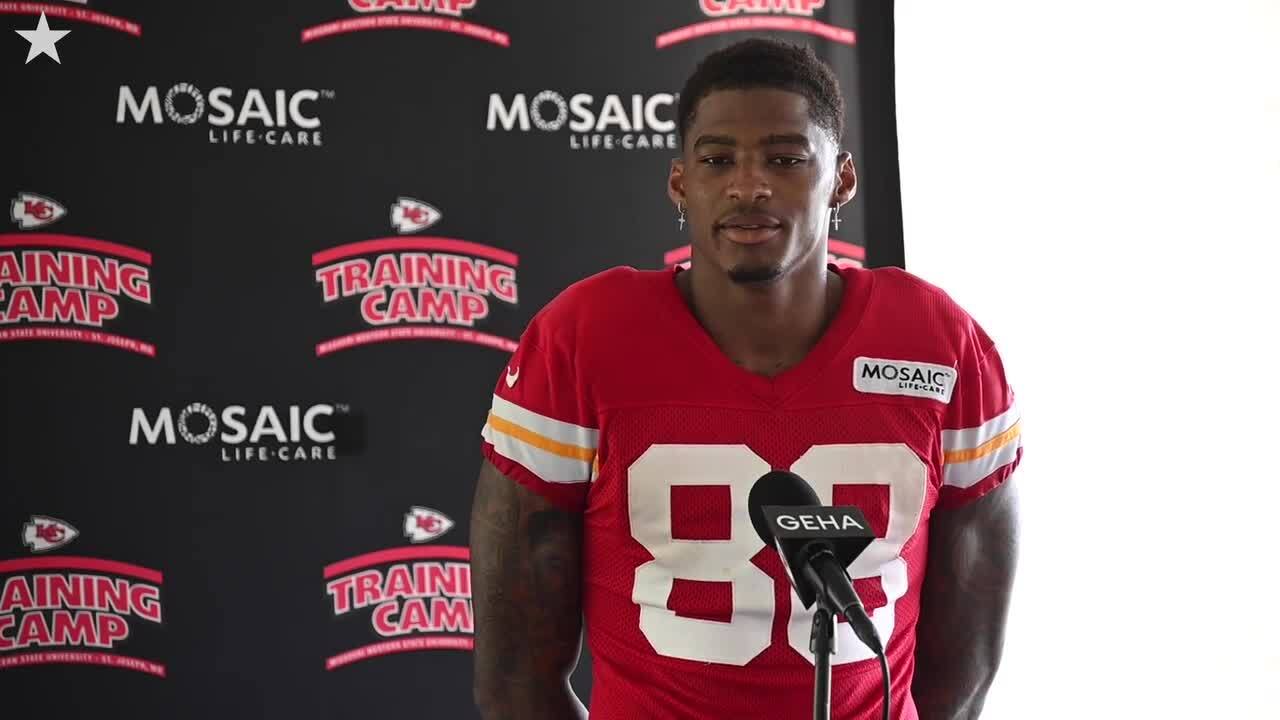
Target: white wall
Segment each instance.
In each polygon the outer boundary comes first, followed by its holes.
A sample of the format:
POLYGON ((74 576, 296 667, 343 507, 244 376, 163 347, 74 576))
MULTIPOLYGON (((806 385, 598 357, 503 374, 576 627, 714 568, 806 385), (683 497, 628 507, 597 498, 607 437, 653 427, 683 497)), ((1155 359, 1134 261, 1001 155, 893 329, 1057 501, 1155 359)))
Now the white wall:
POLYGON ((1004 663, 983 720, 1114 718, 1280 718, 1280 626, 1275 609, 1279 542, 1280 362, 1276 253, 1280 229, 1280 2, 1091 0, 897 0, 898 113, 908 269, 947 289, 996 338, 1024 414, 1026 457, 1017 477, 1023 496, 1024 544, 1004 663))

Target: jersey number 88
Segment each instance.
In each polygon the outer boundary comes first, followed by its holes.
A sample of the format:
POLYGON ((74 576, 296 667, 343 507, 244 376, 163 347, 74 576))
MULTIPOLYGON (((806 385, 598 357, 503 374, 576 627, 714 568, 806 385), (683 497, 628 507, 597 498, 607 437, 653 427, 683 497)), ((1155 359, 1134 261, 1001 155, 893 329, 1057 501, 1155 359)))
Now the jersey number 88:
MULTIPOLYGON (((628 468, 628 505, 632 535, 654 558, 636 569, 632 600, 640 606, 640 629, 656 651, 663 656, 740 666, 747 664, 769 646, 775 612, 789 612, 788 639, 790 646, 813 663, 809 642, 813 609, 805 610, 792 590, 789 608, 775 608, 774 578, 750 561, 765 547, 750 522, 746 501, 754 481, 773 468, 745 445, 652 445, 628 468), (672 486, 729 486, 731 502, 730 534, 728 540, 691 540, 672 537, 672 486), (675 579, 728 582, 731 587, 732 611, 728 622, 679 616, 667 606, 675 579)), ((907 591, 908 570, 899 553, 920 522, 926 493, 927 466, 908 446, 900 444, 833 444, 812 446, 788 469, 809 481, 822 504, 832 504, 836 485, 887 485, 889 493, 889 512, 885 536, 874 540, 848 568, 851 579, 879 578, 887 603, 871 612, 871 618, 887 648, 893 631, 895 602, 907 591)), ((875 657, 856 637, 846 623, 839 623, 832 665, 846 664, 875 657)))

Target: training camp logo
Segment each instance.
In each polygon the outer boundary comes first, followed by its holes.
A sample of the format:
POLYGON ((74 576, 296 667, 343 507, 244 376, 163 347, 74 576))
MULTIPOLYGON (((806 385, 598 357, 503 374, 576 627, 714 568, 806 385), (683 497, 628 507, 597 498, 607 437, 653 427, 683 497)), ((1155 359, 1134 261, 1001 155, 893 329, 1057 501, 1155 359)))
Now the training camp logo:
POLYGON ((180 440, 187 445, 216 449, 221 462, 313 462, 335 461, 338 456, 338 436, 335 418, 351 414, 349 405, 321 403, 307 406, 295 405, 280 408, 270 405, 252 408, 241 405, 229 405, 218 411, 204 403, 196 402, 176 410, 166 406, 153 411, 136 407, 132 409, 129 434, 129 445, 174 446, 180 440))
MULTIPOLYGON (((392 547, 341 560, 324 567, 325 591, 334 622, 330 624, 337 646, 350 648, 326 658, 326 669, 331 671, 359 661, 390 654, 415 651, 473 649, 474 618, 472 603, 470 553, 468 546, 410 545, 392 547), (370 625, 363 629, 340 621, 350 614, 368 615, 370 625)), ((437 537, 453 525, 447 517, 429 508, 413 507, 404 519, 404 532, 426 525, 431 528, 423 533, 437 537)))
POLYGON ((678 146, 674 116, 678 95, 666 93, 628 95, 576 93, 567 95, 551 90, 545 90, 531 95, 520 93, 506 97, 496 92, 489 95, 485 129, 491 132, 527 132, 558 133, 567 129, 567 144, 571 150, 675 150, 678 146))
MULTIPOLYGON (((122 244, 84 236, 30 232, 0 233, 0 342, 30 340, 56 340, 105 345, 152 357, 156 354, 155 346, 146 341, 106 331, 107 327, 116 324, 130 304, 152 306, 151 253, 122 244)), ((41 229, 68 216, 66 206, 51 197, 31 192, 18 192, 10 204, 10 217, 20 230, 41 229)))
MULTIPOLYGON (((476 344, 512 352, 517 342, 477 329, 490 315, 495 303, 514 307, 518 304, 517 255, 488 245, 447 237, 401 235, 344 244, 312 254, 314 277, 325 305, 358 305, 359 321, 366 329, 345 333, 316 344, 317 357, 354 347, 397 340, 438 340, 476 344)), ((392 206, 391 227, 399 233, 414 232, 413 228, 425 229, 440 221, 442 213, 427 203, 402 196, 392 206)))
POLYGON ((851 45, 855 44, 855 34, 852 30, 831 25, 814 19, 815 12, 826 5, 825 0, 684 0, 696 4, 703 15, 711 19, 675 29, 657 36, 655 43, 658 50, 698 38, 734 32, 786 31, 814 35, 836 43, 851 45))
MULTIPOLYGON (((77 664, 129 669, 165 678, 166 666, 158 662, 118 652, 118 646, 127 645, 137 654, 156 637, 146 628, 163 626, 161 591, 164 576, 159 571, 116 560, 90 557, 51 555, 0 560, 0 671, 17 667, 50 664, 77 664)), ((68 522, 43 515, 34 515, 22 528, 22 541, 33 554, 56 550, 80 535, 68 522)))
POLYGON ((399 29, 437 31, 458 34, 505 48, 510 46, 510 38, 507 33, 463 19, 463 15, 477 8, 478 0, 348 0, 349 11, 355 13, 356 17, 347 17, 306 28, 301 32, 302 43, 361 31, 399 29))
POLYGON ((119 87, 115 116, 117 125, 160 125, 166 122, 181 126, 193 126, 203 122, 207 127, 207 139, 210 144, 315 147, 323 145, 320 112, 321 103, 335 99, 334 90, 303 89, 299 90, 263 90, 256 88, 240 90, 219 86, 205 92, 191 83, 180 82, 163 91, 154 85, 137 90, 127 84, 119 87))

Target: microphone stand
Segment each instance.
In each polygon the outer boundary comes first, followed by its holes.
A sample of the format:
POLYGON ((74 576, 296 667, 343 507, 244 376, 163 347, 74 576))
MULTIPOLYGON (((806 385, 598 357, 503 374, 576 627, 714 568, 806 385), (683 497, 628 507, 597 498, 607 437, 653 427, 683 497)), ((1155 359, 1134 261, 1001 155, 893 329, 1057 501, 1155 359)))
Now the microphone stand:
POLYGON ((810 650, 814 655, 815 673, 814 706, 814 720, 830 720, 831 714, 831 660, 830 656, 834 646, 835 616, 824 599, 820 597, 813 617, 810 644, 810 650))

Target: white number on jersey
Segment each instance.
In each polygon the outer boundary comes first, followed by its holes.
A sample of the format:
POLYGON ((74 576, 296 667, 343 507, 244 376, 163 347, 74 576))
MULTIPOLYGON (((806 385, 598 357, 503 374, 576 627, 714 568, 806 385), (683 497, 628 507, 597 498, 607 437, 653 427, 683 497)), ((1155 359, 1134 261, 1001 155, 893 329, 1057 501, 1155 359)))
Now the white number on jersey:
MULTIPOLYGON (((655 557, 636 569, 632 600, 640 606, 640 629, 656 651, 664 656, 742 666, 768 648, 775 608, 773 578, 750 561, 764 546, 750 522, 746 500, 755 481, 772 468, 745 445, 653 445, 628 468, 628 503, 632 536, 655 557), (727 540, 672 539, 672 486, 728 486, 731 500, 730 534, 727 540), (731 586, 732 612, 728 623, 681 616, 666 607, 676 579, 728 582, 731 586)), ((901 444, 843 444, 813 446, 790 467, 812 485, 821 503, 832 504, 836 485, 884 485, 889 487, 889 515, 885 536, 877 539, 847 568, 852 579, 879 578, 887 602, 870 615, 886 647, 894 628, 894 606, 907 590, 907 568, 899 553, 920 522, 926 493, 927 465, 908 447, 901 444)), ((813 662, 808 646, 813 610, 805 610, 792 589, 788 626, 789 645, 813 662)), ((844 622, 838 625, 833 665, 874 658, 844 622)))

